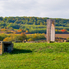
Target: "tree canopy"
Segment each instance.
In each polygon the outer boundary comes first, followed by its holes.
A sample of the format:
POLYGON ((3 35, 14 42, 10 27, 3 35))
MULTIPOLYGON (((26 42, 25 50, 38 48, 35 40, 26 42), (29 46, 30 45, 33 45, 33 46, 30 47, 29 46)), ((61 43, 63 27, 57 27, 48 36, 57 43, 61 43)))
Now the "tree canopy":
MULTIPOLYGON (((46 31, 47 19, 52 19, 53 18, 47 18, 45 17, 46 18, 34 17, 3 17, 5 18, 1 17, 0 18, 0 29, 4 28, 8 28, 11 29, 9 28, 18 29, 24 29, 26 31, 27 29, 28 32, 37 33, 37 32, 40 33, 45 33, 46 31)), ((69 31, 69 19, 68 19, 54 18, 53 19, 56 19, 55 20, 55 26, 57 30, 65 29, 65 30, 69 31)))

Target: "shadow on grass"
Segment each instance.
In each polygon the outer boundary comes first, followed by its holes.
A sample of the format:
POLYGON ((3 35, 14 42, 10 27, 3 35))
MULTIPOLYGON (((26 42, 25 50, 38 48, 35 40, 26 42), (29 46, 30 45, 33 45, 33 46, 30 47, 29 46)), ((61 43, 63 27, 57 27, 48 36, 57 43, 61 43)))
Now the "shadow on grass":
POLYGON ((13 48, 15 49, 9 54, 15 54, 26 53, 32 53, 32 51, 30 50, 21 49, 17 49, 13 48))

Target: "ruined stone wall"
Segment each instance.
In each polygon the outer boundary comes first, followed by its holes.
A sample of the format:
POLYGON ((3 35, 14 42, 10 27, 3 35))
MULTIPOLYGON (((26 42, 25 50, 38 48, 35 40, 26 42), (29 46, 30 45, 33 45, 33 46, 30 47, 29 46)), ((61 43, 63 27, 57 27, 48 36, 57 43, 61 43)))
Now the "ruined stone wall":
POLYGON ((49 19, 47 19, 47 42, 50 43, 50 41, 53 41, 54 43, 55 39, 55 20, 49 19))
POLYGON ((4 53, 4 52, 8 52, 8 53, 12 52, 13 48, 13 43, 11 42, 6 42, 0 41, 0 55, 4 53))
POLYGON ((3 54, 4 50, 4 47, 2 41, 0 41, 0 55, 3 54))

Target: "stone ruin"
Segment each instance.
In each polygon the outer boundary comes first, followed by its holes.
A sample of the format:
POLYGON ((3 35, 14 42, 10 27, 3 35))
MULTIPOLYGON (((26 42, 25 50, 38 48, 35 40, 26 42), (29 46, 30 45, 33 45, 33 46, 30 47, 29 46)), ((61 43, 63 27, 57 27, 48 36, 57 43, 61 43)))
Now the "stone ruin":
POLYGON ((12 53, 13 47, 13 43, 11 42, 6 42, 0 41, 0 55, 1 55, 6 52, 10 53, 11 51, 12 53))
POLYGON ((51 19, 47 19, 47 41, 48 43, 53 42, 55 42, 55 20, 51 19))

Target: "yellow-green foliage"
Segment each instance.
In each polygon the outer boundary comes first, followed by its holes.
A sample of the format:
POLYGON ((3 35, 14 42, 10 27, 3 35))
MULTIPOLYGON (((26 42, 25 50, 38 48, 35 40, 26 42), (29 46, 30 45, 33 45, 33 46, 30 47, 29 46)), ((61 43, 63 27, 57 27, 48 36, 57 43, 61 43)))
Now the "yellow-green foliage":
POLYGON ((10 35, 7 36, 9 37, 4 38, 3 41, 14 41, 19 39, 17 38, 21 35, 10 34, 10 35))
POLYGON ((7 37, 7 35, 3 33, 1 34, 0 35, 0 41, 4 40, 3 39, 7 37))
POLYGON ((34 40, 45 39, 45 34, 43 33, 44 34, 40 34, 36 33, 38 34, 34 33, 36 34, 31 34, 27 35, 27 39, 31 39, 30 38, 34 40))
POLYGON ((31 38, 30 38, 26 41, 35 41, 31 38))
POLYGON ((3 39, 3 41, 11 41, 9 37, 5 37, 7 38, 3 39))
POLYGON ((68 37, 67 39, 69 39, 68 37))
POLYGON ((23 33, 21 33, 20 37, 18 39, 22 41, 26 39, 26 35, 23 33))
POLYGON ((36 34, 26 34, 28 35, 24 34, 0 34, 0 36, 3 38, 0 38, 0 40, 7 41, 12 41, 21 40, 21 41, 26 39, 27 37, 27 41, 31 41, 36 40, 45 39, 45 34, 44 33, 42 34, 36 33, 38 34, 34 33, 36 34))

